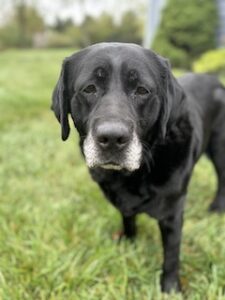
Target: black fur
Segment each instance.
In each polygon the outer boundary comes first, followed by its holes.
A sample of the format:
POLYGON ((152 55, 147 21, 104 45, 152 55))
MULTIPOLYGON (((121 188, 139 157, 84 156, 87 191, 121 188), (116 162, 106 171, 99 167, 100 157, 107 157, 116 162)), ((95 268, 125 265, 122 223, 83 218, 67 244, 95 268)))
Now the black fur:
MULTIPOLYGON (((108 120, 113 117, 117 122, 124 122, 125 126, 135 130, 142 145, 142 159, 139 169, 132 172, 125 169, 119 171, 103 169, 99 167, 90 169, 92 177, 99 185, 107 198, 121 213, 123 220, 124 234, 131 239, 136 235, 135 218, 138 213, 146 213, 158 220, 161 233, 164 251, 164 260, 161 281, 162 290, 168 292, 173 289, 180 290, 179 273, 179 254, 183 217, 184 202, 188 184, 194 165, 202 153, 206 152, 215 166, 217 172, 219 185, 216 197, 210 208, 212 210, 225 211, 225 90, 215 77, 208 75, 200 75, 188 74, 177 80, 173 77, 167 60, 157 55, 151 51, 132 44, 122 44, 108 43, 94 45, 79 52, 66 59, 63 65, 60 77, 53 94, 53 102, 52 107, 58 120, 61 124, 63 140, 67 139, 69 132, 68 114, 71 114, 74 124, 80 135, 80 143, 82 154, 84 141, 90 130, 96 130, 96 122, 108 120)), ((109 151, 103 155, 122 161, 122 156, 109 151)))

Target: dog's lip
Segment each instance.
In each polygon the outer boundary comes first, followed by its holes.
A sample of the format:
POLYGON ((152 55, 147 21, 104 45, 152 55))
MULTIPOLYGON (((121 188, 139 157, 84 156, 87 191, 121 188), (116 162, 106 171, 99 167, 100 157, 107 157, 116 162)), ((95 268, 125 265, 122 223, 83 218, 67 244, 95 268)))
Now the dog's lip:
POLYGON ((114 170, 120 170, 123 168, 119 165, 111 164, 103 164, 105 165, 101 165, 100 167, 105 169, 114 170))
POLYGON ((103 163, 98 165, 98 167, 105 169, 112 170, 121 170, 123 168, 120 164, 112 162, 106 162, 108 163, 103 163))

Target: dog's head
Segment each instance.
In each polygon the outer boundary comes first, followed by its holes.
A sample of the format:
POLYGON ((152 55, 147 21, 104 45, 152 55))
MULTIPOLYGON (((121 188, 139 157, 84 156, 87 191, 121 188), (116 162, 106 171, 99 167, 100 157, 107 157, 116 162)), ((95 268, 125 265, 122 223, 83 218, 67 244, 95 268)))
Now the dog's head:
POLYGON ((181 97, 182 92, 176 81, 172 76, 169 65, 165 59, 148 50, 133 44, 104 43, 94 45, 72 55, 64 60, 59 80, 53 93, 52 109, 61 125, 62 139, 67 140, 70 131, 68 115, 71 114, 74 124, 80 135, 81 145, 88 167, 92 168, 99 167, 118 170, 123 169, 133 171, 139 168, 142 161, 143 153, 147 143, 149 148, 155 139, 163 139, 166 134, 174 98, 181 97))

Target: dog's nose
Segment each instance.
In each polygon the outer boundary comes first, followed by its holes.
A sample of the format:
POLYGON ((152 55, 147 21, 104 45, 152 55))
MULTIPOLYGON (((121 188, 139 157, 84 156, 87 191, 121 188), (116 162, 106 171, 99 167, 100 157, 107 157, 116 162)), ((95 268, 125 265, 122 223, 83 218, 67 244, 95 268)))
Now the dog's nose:
POLYGON ((131 131, 129 127, 125 124, 121 122, 105 122, 103 123, 97 124, 95 134, 96 140, 98 144, 101 148, 106 150, 107 149, 111 148, 122 149, 128 144, 131 138, 131 131))

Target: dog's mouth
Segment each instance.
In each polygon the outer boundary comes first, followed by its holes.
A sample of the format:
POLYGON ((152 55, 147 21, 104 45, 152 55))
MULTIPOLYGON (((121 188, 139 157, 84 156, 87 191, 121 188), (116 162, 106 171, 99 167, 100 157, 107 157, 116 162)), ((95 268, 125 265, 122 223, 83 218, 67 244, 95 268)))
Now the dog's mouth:
POLYGON ((107 163, 99 165, 99 167, 104 169, 111 170, 116 170, 118 171, 123 169, 123 167, 121 165, 113 163, 107 163))
POLYGON ((142 153, 142 146, 136 134, 133 134, 131 141, 128 144, 122 151, 113 151, 109 148, 107 151, 103 149, 96 143, 96 139, 93 136, 91 131, 87 136, 84 141, 83 150, 85 158, 87 165, 90 169, 99 168, 109 170, 122 171, 124 170, 132 172, 139 169, 141 163, 142 153))
POLYGON ((127 171, 132 172, 138 169, 140 165, 135 166, 131 165, 131 167, 128 163, 128 165, 124 164, 120 163, 122 164, 112 162, 108 163, 109 162, 105 163, 97 162, 94 164, 88 164, 88 167, 91 169, 102 168, 100 169, 115 171, 127 171))

